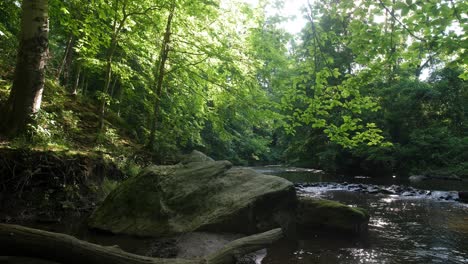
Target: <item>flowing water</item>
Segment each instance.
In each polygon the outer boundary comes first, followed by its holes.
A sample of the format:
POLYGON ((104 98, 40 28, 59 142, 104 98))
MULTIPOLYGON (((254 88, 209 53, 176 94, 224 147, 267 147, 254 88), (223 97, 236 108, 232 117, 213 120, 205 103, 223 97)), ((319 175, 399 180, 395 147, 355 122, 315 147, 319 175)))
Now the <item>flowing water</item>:
POLYGON ((468 182, 462 181, 433 180, 416 183, 411 183, 397 177, 374 179, 363 176, 350 177, 319 174, 312 170, 277 167, 259 167, 254 169, 262 173, 280 176, 297 183, 310 183, 325 182, 329 184, 306 184, 298 185, 298 192, 305 195, 334 200, 352 206, 357 206, 367 209, 371 216, 369 224, 369 232, 358 237, 351 237, 325 232, 318 232, 301 236, 295 241, 281 241, 268 248, 266 255, 260 256, 257 263, 268 264, 337 263, 468 263, 468 205, 452 200, 446 201, 447 197, 453 197, 455 192, 446 191, 468 191, 468 182), (361 192, 349 191, 346 184, 331 184, 330 182, 362 184, 383 187, 393 185, 414 187, 420 190, 433 190, 420 192, 410 196, 383 194, 370 194, 361 192))

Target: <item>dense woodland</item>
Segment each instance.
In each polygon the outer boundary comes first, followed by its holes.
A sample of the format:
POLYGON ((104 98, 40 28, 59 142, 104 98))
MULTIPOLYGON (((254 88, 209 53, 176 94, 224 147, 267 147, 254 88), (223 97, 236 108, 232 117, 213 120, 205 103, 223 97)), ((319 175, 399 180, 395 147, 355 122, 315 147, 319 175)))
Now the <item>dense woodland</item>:
POLYGON ((403 175, 418 174, 468 177, 468 41, 466 37, 468 2, 461 0, 339 0, 310 1, 302 13, 309 21, 298 35, 292 35, 280 25, 289 17, 266 15, 268 10, 287 5, 287 1, 259 1, 258 7, 235 1, 205 0, 86 0, 1 0, 0 6, 0 126, 4 139, 2 145, 78 151, 99 151, 136 160, 143 153, 149 153, 159 162, 170 162, 177 154, 198 149, 217 159, 228 159, 238 164, 265 164, 282 163, 323 169, 329 172, 403 175))

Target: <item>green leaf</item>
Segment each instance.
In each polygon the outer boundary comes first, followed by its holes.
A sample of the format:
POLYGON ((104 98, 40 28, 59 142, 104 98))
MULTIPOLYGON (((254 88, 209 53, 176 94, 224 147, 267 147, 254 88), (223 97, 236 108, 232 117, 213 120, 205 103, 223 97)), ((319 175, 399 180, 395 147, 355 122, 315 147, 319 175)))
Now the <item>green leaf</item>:
POLYGON ((64 14, 68 15, 71 13, 64 7, 63 7, 59 10, 64 14))

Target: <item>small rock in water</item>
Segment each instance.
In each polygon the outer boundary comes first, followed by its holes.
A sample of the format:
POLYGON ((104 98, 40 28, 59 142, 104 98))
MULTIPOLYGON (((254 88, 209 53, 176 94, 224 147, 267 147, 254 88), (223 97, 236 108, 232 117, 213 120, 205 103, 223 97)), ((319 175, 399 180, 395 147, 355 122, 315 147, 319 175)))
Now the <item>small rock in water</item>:
POLYGON ((395 194, 395 192, 391 190, 385 189, 381 189, 380 188, 379 193, 384 194, 391 194, 389 195, 394 194, 395 194))
POLYGON ((370 194, 376 194, 380 192, 380 189, 372 187, 368 189, 367 188, 367 192, 370 194))
POLYGON ((237 258, 236 259, 236 264, 256 264, 256 262, 254 256, 248 255, 244 256, 241 257, 237 258))
POLYGON ((409 181, 414 182, 419 182, 425 180, 429 179, 428 178, 427 176, 421 175, 412 175, 414 176, 410 176, 409 179, 408 177, 409 181))
POLYGON ((468 203, 468 191, 460 191, 459 193, 458 191, 458 196, 460 201, 466 203, 468 203))

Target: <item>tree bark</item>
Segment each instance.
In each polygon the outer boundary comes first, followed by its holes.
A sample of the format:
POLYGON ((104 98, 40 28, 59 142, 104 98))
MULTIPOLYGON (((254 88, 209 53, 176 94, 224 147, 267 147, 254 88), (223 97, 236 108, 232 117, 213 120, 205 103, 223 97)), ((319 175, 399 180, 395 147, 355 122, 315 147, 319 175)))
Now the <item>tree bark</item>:
POLYGON ((165 75, 165 65, 169 54, 170 46, 169 48, 170 41, 171 29, 171 25, 175 10, 175 2, 173 2, 168 17, 164 36, 162 44, 159 58, 160 58, 155 76, 156 78, 155 93, 155 97, 154 108, 151 126, 150 136, 148 145, 149 149, 154 149, 155 138, 155 134, 158 126, 158 118, 160 110, 161 99, 162 93, 162 87, 165 75))
POLYGON ((82 66, 81 68, 81 63, 78 63, 76 67, 77 67, 75 75, 75 78, 72 90, 71 89, 71 94, 73 95, 77 95, 79 85, 81 77, 81 72, 82 66))
POLYGON ((22 5, 22 9, 21 32, 19 38, 19 44, 15 76, 12 89, 10 93, 6 108, 5 115, 3 122, 3 130, 6 135, 13 136, 25 128, 26 124, 30 121, 30 117, 40 110, 45 79, 45 68, 48 55, 48 34, 49 30, 48 15, 48 0, 23 0, 22 5))
POLYGON ((20 256, 38 258, 50 260, 61 263, 114 264, 208 264, 231 264, 235 263, 237 257, 261 249, 282 237, 282 233, 281 229, 275 229, 267 232, 246 237, 233 241, 217 252, 202 259, 167 259, 146 257, 125 252, 117 247, 108 247, 94 244, 80 240, 68 235, 40 230, 16 225, 0 224, 0 246, 2 255, 11 256, 20 256))
MULTIPOLYGON (((120 21, 118 18, 119 1, 117 1, 115 5, 115 9, 114 20, 112 28, 113 32, 112 35, 109 49, 107 54, 105 76, 105 81, 103 89, 103 93, 101 95, 101 100, 99 110, 99 133, 103 132, 104 126, 104 120, 106 108, 107 101, 107 97, 112 77, 112 71, 113 57, 118 44, 118 40, 120 32, 124 25, 127 18, 126 14, 120 21)), ((122 9, 125 10, 126 6, 126 1, 124 1, 122 9)))
POLYGON ((224 247, 218 251, 206 257, 207 263, 212 264, 228 264, 236 262, 237 258, 264 248, 268 245, 273 243, 283 237, 283 233, 281 229, 277 228, 266 232, 249 236, 235 240, 229 243, 224 247))
POLYGON ((60 82, 60 78, 63 73, 64 77, 64 81, 60 84, 64 85, 62 84, 68 85, 69 81, 70 70, 72 62, 73 54, 73 50, 75 43, 75 37, 71 33, 68 39, 65 51, 63 55, 63 58, 55 78, 57 82, 60 82))

